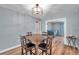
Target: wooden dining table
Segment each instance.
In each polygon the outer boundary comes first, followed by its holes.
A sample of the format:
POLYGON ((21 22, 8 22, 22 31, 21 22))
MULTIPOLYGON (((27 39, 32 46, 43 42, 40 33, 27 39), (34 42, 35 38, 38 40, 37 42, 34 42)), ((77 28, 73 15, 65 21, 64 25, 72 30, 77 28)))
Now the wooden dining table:
POLYGON ((47 37, 48 36, 43 36, 40 34, 32 34, 32 36, 26 36, 26 38, 32 41, 32 44, 33 42, 36 46, 36 52, 35 52, 38 56, 38 45, 41 43, 42 39, 47 37))

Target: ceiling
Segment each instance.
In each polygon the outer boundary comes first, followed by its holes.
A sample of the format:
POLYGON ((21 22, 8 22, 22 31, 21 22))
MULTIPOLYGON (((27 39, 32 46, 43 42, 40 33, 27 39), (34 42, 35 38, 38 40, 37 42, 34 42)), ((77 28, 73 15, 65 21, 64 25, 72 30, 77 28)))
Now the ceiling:
MULTIPOLYGON (((45 17, 46 17, 50 15, 50 16, 60 14, 64 15, 67 14, 75 12, 79 12, 79 4, 48 4, 50 5, 48 9, 44 15, 42 16, 45 17)), ((27 7, 28 5, 30 4, 4 4, 0 4, 0 7, 2 7, 10 9, 24 14, 28 14, 28 15, 32 16, 31 10, 30 12, 27 7), (25 5, 27 6, 25 7, 24 5, 25 5)), ((44 9, 44 11, 45 11, 45 10, 44 9)))

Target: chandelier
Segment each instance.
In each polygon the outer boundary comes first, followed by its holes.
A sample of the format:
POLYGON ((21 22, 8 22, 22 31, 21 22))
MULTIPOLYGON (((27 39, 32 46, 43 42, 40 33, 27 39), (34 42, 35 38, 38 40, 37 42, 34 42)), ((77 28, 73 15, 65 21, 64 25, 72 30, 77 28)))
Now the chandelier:
POLYGON ((37 17, 39 17, 43 15, 43 8, 38 5, 40 4, 36 4, 32 9, 32 14, 37 17))

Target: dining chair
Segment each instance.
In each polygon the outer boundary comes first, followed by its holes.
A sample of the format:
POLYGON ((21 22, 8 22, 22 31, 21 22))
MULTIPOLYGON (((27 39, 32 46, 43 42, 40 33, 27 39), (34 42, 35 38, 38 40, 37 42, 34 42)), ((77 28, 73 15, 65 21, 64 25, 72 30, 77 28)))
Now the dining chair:
POLYGON ((42 32, 42 36, 47 36, 49 34, 46 32, 42 32))
POLYGON ((22 55, 26 54, 27 56, 27 52, 30 52, 30 54, 34 54, 36 53, 32 51, 35 50, 36 52, 36 48, 35 44, 34 44, 28 39, 24 36, 21 36, 21 53, 22 55))
POLYGON ((32 36, 32 32, 27 32, 28 37, 29 36, 32 36))
POLYGON ((46 56, 47 54, 50 55, 52 54, 52 42, 53 36, 47 36, 47 38, 41 41, 41 42, 38 46, 38 47, 42 52, 42 56, 45 52, 46 56), (49 54, 48 52, 49 49, 49 54))

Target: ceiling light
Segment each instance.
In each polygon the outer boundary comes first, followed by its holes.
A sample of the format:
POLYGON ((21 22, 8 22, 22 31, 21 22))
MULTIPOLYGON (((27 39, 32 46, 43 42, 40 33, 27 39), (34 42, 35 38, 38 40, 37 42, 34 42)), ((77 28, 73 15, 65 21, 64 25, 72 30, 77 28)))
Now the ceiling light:
POLYGON ((43 14, 43 8, 39 6, 41 5, 37 4, 32 8, 32 14, 37 17, 44 15, 43 14))

